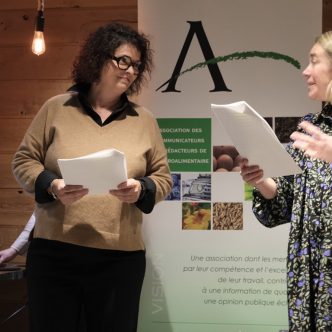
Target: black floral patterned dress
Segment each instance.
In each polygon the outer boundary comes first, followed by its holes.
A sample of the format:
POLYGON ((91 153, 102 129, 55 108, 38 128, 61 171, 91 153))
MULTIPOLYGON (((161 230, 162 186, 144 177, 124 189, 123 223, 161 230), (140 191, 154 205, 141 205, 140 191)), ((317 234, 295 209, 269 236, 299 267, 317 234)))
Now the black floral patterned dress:
MULTIPOLYGON (((287 149, 293 158, 303 170, 302 174, 291 176, 275 178, 277 185, 277 196, 272 200, 266 200, 254 189, 253 211, 260 223, 267 227, 273 227, 290 222, 290 228, 287 266, 288 270, 287 282, 289 313, 289 332, 332 332, 332 200, 332 164, 304 156, 302 152, 288 145, 287 149)), ((320 113, 307 115, 303 118, 317 126, 324 132, 332 136, 332 105, 327 105, 320 113)))

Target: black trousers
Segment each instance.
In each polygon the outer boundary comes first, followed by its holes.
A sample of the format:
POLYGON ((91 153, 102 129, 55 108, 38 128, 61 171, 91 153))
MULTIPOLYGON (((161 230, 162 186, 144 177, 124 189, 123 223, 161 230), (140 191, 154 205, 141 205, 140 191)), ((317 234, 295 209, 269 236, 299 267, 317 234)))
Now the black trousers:
POLYGON ((145 251, 123 251, 95 249, 42 239, 33 239, 30 245, 27 258, 27 270, 28 302, 30 325, 30 332, 136 332, 138 316, 140 296, 146 266, 145 251))

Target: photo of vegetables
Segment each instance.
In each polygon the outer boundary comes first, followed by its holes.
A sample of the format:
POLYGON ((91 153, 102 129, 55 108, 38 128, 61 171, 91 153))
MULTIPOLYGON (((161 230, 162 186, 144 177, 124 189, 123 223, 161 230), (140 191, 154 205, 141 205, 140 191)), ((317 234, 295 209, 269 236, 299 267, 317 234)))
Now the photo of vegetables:
POLYGON ((182 203, 182 230, 211 230, 211 203, 190 202, 182 203))
POLYGON ((236 146, 230 145, 222 145, 218 146, 213 146, 213 171, 216 172, 239 172, 240 170, 239 164, 241 159, 238 152, 235 147, 236 146))

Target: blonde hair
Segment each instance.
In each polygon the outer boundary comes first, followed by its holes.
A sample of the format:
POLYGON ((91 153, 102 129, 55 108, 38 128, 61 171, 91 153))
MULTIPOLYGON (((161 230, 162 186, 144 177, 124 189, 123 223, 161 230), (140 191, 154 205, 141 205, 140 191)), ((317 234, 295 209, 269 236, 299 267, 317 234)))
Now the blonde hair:
MULTIPOLYGON (((325 51, 329 57, 330 59, 331 67, 332 69, 332 31, 328 31, 324 33, 321 36, 316 39, 316 43, 318 43, 325 51)), ((332 78, 328 85, 326 93, 326 101, 331 104, 332 102, 332 78)))

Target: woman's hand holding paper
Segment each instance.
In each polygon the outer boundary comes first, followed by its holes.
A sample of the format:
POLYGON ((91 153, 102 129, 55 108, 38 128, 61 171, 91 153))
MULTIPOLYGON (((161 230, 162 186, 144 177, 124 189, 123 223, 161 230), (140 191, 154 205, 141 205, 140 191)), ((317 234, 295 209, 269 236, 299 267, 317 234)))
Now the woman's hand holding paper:
POLYGON ((120 200, 127 203, 136 203, 140 195, 141 189, 141 185, 140 181, 131 178, 124 182, 120 184, 116 190, 110 190, 110 193, 115 196, 120 200))

